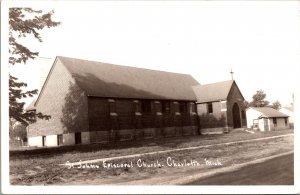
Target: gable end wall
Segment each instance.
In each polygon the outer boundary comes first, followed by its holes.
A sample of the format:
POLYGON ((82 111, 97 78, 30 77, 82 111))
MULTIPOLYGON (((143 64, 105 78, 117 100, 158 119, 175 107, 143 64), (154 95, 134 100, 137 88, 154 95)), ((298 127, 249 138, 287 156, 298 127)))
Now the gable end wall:
POLYGON ((28 137, 50 135, 54 135, 73 132, 84 131, 88 131, 88 115, 87 98, 85 94, 77 85, 71 75, 67 70, 61 63, 59 59, 57 59, 45 83, 44 87, 36 104, 36 108, 37 112, 41 112, 44 114, 51 115, 51 120, 44 120, 38 119, 36 123, 30 124, 28 127, 28 137))
MULTIPOLYGON (((238 87, 235 82, 234 82, 229 92, 227 99, 227 119, 228 125, 229 127, 233 127, 233 119, 232 110, 234 103, 237 103, 239 107, 240 111, 240 115, 241 113, 241 111, 244 110, 246 116, 246 108, 244 104, 244 99, 238 87)), ((246 127, 247 125, 247 117, 244 119, 243 120, 241 115, 241 119, 242 127, 246 127)))

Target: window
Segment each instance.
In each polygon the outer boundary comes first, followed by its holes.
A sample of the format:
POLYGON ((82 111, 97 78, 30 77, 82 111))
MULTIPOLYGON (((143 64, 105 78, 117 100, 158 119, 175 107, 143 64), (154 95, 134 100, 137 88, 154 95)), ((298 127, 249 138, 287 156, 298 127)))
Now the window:
POLYGON ((227 111, 227 101, 221 101, 221 111, 227 111))
POLYGON ((285 126, 288 126, 288 119, 286 118, 284 118, 285 122, 285 126))
POLYGON ((273 122, 274 126, 277 126, 277 122, 276 118, 273 118, 273 122))
POLYGON ((158 113, 162 113, 162 105, 160 101, 154 101, 155 111, 158 113))
POLYGON ((162 112, 165 113, 170 113, 170 102, 168 101, 163 101, 162 104, 162 112))
POLYGON ((59 135, 57 135, 57 145, 62 145, 63 143, 63 135, 61 134, 59 135))
POLYGON ((213 113, 213 107, 212 103, 207 103, 207 112, 209 113, 213 113))
POLYGON ((116 104, 115 100, 111 99, 108 99, 109 105, 109 109, 110 113, 116 113, 116 104))
POLYGON ((140 103, 140 101, 136 100, 134 100, 133 103, 133 111, 136 112, 141 112, 140 103))
POLYGON ((181 113, 186 113, 187 111, 187 106, 186 102, 180 102, 179 106, 180 112, 181 113))
POLYGON ((190 103, 190 109, 192 113, 195 113, 196 112, 195 105, 194 103, 190 103))
POLYGON ((147 113, 151 112, 151 101, 149 100, 142 100, 142 106, 141 104, 142 110, 143 113, 147 113))

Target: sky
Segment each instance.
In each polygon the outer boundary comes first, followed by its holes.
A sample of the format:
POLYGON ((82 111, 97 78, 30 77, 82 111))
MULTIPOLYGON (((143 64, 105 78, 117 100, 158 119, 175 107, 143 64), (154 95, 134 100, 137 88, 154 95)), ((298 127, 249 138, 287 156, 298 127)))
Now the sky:
POLYGON ((246 100, 251 101, 256 91, 262 89, 267 95, 267 99, 271 102, 278 100, 284 105, 288 105, 292 100, 292 94, 298 91, 296 79, 299 74, 300 50, 300 18, 298 1, 187 1, 126 1, 122 2, 116 1, 111 2, 105 1, 55 1, 42 2, 23 1, 25 2, 12 3, 8 6, 25 6, 46 11, 55 10, 53 19, 63 23, 58 27, 41 30, 42 44, 30 37, 21 41, 33 51, 38 51, 40 57, 33 61, 29 61, 24 65, 17 65, 9 69, 11 73, 27 83, 29 88, 39 88, 40 69, 51 65, 55 56, 64 56, 130 66, 174 72, 190 74, 201 84, 212 83, 231 79, 230 70, 234 72, 233 76, 246 100))

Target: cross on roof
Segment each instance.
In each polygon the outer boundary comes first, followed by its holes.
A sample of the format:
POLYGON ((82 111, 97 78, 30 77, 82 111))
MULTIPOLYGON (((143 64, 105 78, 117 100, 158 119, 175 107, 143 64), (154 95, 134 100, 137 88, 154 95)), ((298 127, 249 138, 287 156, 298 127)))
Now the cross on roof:
POLYGON ((231 68, 231 72, 230 72, 232 80, 233 80, 233 75, 234 73, 231 68))

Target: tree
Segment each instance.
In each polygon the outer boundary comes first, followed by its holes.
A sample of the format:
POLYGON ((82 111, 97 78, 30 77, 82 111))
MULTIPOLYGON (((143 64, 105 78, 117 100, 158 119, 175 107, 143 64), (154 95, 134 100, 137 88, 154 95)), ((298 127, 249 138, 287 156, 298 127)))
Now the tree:
POLYGON ((13 123, 15 124, 10 124, 10 128, 9 135, 10 133, 10 138, 14 139, 19 138, 22 142, 27 141, 27 135, 26 126, 21 123, 17 122, 13 123))
POLYGON ((281 107, 281 103, 277 100, 274 102, 273 102, 271 107, 277 110, 279 110, 281 107))
POLYGON ((266 95, 263 90, 259 90, 255 93, 257 94, 254 94, 252 98, 254 99, 249 103, 249 106, 254 107, 264 107, 269 105, 269 101, 267 101, 265 100, 266 96, 266 95))
MULTIPOLYGON (((20 64, 22 63, 26 64, 27 60, 36 58, 39 53, 32 51, 25 46, 19 43, 21 39, 31 35, 40 42, 42 41, 39 31, 45 28, 45 27, 49 28, 58 26, 61 22, 56 22, 52 20, 53 11, 43 14, 41 10, 34 10, 30 8, 10 8, 9 11, 9 55, 10 53, 9 62, 10 65, 20 64)), ((49 120, 51 116, 41 113, 37 113, 34 111, 25 111, 24 108, 25 103, 21 101, 24 98, 31 97, 36 94, 37 94, 38 90, 23 91, 23 87, 27 87, 26 83, 17 80, 19 79, 9 74, 9 118, 18 121, 25 125, 36 121, 36 118, 45 119, 49 120)))

